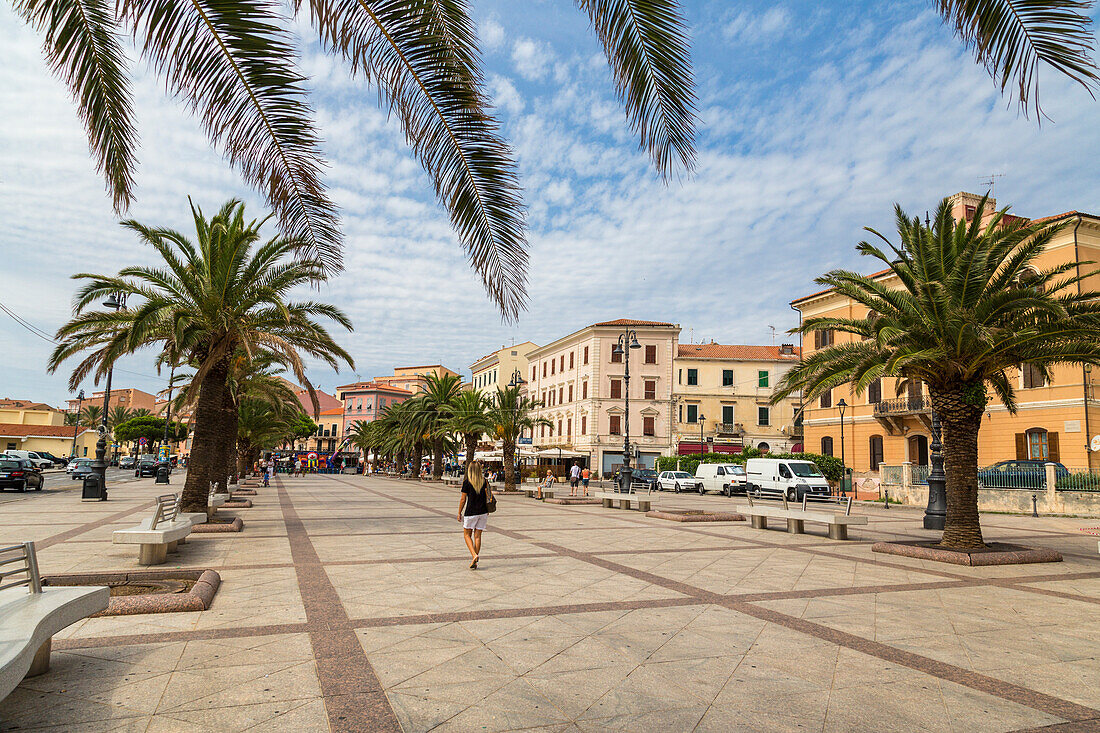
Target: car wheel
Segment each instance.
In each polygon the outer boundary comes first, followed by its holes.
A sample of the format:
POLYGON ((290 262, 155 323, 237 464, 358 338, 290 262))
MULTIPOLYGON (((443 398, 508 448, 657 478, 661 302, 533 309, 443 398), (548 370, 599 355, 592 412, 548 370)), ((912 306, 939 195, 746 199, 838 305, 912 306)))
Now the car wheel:
POLYGON ((787 501, 792 502, 797 501, 797 494, 793 488, 789 488, 787 491, 787 501))
POLYGON ((706 490, 703 484, 701 484, 697 486, 699 495, 704 495, 706 494, 706 490))
POLYGON ((26 492, 27 486, 26 482, 24 481, 19 490, 21 494, 26 492))
POLYGON ((681 488, 679 483, 674 484, 674 492, 678 494, 679 493, 681 492, 681 488))

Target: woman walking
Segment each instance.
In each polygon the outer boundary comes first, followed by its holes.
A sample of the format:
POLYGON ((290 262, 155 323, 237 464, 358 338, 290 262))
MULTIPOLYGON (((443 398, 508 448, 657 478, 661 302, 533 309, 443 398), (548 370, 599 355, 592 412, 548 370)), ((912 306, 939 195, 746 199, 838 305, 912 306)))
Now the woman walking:
POLYGON ((461 488, 458 519, 463 525, 464 539, 473 560, 469 566, 471 570, 477 570, 483 532, 486 528, 490 502, 494 501, 491 490, 488 485, 480 462, 474 461, 467 464, 466 475, 461 488))

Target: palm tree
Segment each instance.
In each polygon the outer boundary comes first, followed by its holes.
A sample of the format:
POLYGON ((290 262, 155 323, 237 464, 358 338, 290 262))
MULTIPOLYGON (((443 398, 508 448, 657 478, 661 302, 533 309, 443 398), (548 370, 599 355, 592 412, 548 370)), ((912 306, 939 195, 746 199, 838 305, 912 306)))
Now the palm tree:
POLYGON ((364 466, 367 467, 372 451, 377 458, 377 451, 379 440, 377 422, 357 420, 348 428, 348 436, 350 440, 350 445, 361 453, 364 466))
POLYGON ((116 405, 110 408, 108 415, 108 428, 112 431, 119 425, 134 417, 132 410, 123 405, 116 405))
POLYGON ((427 375, 423 393, 418 396, 419 407, 422 412, 420 418, 431 443, 433 455, 432 474, 434 480, 442 479, 444 446, 449 432, 446 422, 461 391, 462 385, 461 378, 453 374, 442 374, 431 373, 427 375))
POLYGON ((488 415, 492 425, 492 432, 496 438, 501 440, 505 475, 505 491, 514 490, 516 484, 514 466, 516 442, 527 428, 533 432, 536 427, 545 425, 550 427, 551 423, 547 418, 536 417, 533 413, 541 404, 520 393, 519 387, 510 386, 502 388, 498 388, 490 407, 488 415))
POLYGON ((63 424, 66 426, 80 426, 82 423, 82 415, 74 412, 66 412, 63 419, 63 424))
POLYGON ((102 422, 102 417, 103 411, 101 406, 97 405, 89 405, 85 407, 81 413, 81 426, 97 428, 102 422))
POLYGON ((1094 273, 1072 274, 1078 262, 1043 269, 1035 263, 1060 226, 1006 220, 1004 208, 982 225, 986 198, 978 206, 971 223, 953 220, 949 202, 945 198, 929 227, 895 209, 900 245, 869 229, 886 244, 889 252, 863 241, 856 250, 881 261, 900 282, 900 289, 889 289, 874 279, 838 269, 816 280, 869 309, 862 318, 807 318, 798 330, 804 333, 831 329, 857 337, 811 353, 780 382, 772 401, 778 401, 800 389, 807 399, 844 384, 854 384, 857 394, 881 376, 899 379, 899 390, 915 379, 927 385, 933 408, 943 423, 947 485, 947 518, 940 545, 949 548, 974 548, 984 546, 977 508, 978 432, 989 399, 988 390, 1012 413, 1017 407, 1010 373, 1027 363, 1046 374, 1053 364, 1100 364, 1100 292, 1081 291, 1082 280, 1094 273))
POLYGON ((352 324, 336 306, 312 301, 296 302, 286 300, 290 290, 321 281, 324 268, 315 261, 293 261, 298 241, 279 237, 261 243, 259 230, 266 220, 245 222, 243 204, 231 200, 209 220, 192 204, 197 244, 171 229, 151 228, 131 220, 123 223, 155 249, 164 262, 161 268, 132 266, 122 269, 117 276, 78 274, 74 278, 88 280, 75 297, 73 319, 58 330, 59 343, 48 362, 51 373, 72 356, 88 351, 70 377, 74 385, 93 372, 98 380, 119 357, 148 346, 171 349, 196 370, 189 388, 195 399, 193 445, 183 499, 186 511, 204 511, 210 483, 222 480, 226 451, 237 431, 229 425, 225 402, 232 358, 239 350, 253 356, 263 349, 280 354, 300 381, 306 381, 300 351, 338 369, 340 360, 352 365, 352 359, 316 318, 329 319, 350 330, 352 324), (125 311, 84 310, 115 291, 131 295, 141 302, 125 311))
POLYGON ((473 460, 481 435, 494 432, 494 426, 489 417, 489 409, 492 401, 480 392, 475 390, 465 390, 458 395, 451 409, 445 425, 447 430, 460 436, 465 447, 466 464, 473 460))
MULTIPOLYGON (((351 73, 376 86, 382 104, 399 120, 412 151, 433 181, 438 200, 446 207, 473 266, 504 314, 514 317, 524 306, 527 257, 524 208, 513 153, 501 135, 486 89, 476 31, 466 3, 431 0, 390 0, 367 3, 313 0, 305 6, 196 2, 163 7, 126 0, 116 4, 89 0, 76 11, 61 0, 12 0, 16 11, 42 35, 49 64, 66 83, 87 129, 91 149, 118 212, 131 203, 138 148, 127 57, 119 38, 132 36, 143 61, 162 75, 170 92, 188 101, 212 142, 249 183, 262 192, 288 236, 302 243, 306 257, 322 262, 329 273, 341 268, 341 241, 336 210, 321 181, 323 163, 287 8, 307 14, 322 46, 343 60, 351 73)), ((677 0, 579 0, 606 53, 632 128, 663 178, 693 167, 695 106, 686 24, 677 0)))

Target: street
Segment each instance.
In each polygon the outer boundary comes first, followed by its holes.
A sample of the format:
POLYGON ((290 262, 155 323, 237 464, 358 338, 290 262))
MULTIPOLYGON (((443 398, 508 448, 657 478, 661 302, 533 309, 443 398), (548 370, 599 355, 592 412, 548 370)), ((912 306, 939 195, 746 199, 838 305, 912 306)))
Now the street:
MULTIPOLYGON (((0 492, 0 503, 21 500, 28 500, 45 495, 56 494, 66 491, 79 491, 82 486, 82 481, 72 479, 69 474, 63 471, 51 471, 44 473, 44 485, 42 491, 30 491, 25 493, 13 491, 6 491, 0 492)), ((109 467, 106 474, 108 492, 112 486, 137 480, 132 470, 109 467)), ((174 473, 172 479, 183 475, 174 473)))

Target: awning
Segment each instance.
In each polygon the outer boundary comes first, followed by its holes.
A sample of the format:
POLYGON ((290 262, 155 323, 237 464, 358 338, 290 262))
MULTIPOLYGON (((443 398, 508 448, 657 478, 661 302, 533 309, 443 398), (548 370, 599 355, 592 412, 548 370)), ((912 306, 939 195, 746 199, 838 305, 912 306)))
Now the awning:
POLYGON ((538 451, 533 455, 543 458, 558 458, 559 456, 563 458, 574 458, 587 457, 588 454, 575 451, 570 449, 547 448, 538 451))

